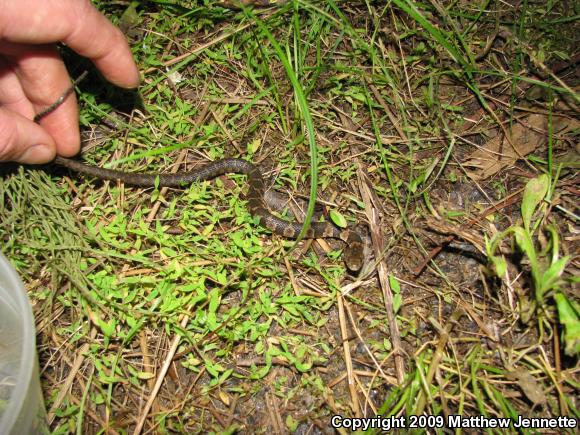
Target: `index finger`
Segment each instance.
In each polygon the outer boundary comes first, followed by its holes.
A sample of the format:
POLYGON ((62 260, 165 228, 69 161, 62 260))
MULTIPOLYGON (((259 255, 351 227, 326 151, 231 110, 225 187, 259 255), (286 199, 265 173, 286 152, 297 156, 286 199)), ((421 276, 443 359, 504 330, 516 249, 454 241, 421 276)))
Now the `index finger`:
POLYGON ((0 21, 0 39, 15 43, 34 44, 44 44, 61 41, 79 54, 90 59, 109 81, 119 86, 129 88, 138 86, 139 80, 139 73, 124 35, 87 0, 2 0, 2 17, 0 21))

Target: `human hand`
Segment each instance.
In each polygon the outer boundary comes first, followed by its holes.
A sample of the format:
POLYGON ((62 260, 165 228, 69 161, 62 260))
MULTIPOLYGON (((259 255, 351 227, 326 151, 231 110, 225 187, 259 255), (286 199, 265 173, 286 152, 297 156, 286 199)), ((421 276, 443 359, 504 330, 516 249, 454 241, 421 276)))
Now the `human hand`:
POLYGON ((42 118, 40 126, 33 122, 34 115, 54 103, 71 85, 66 69, 58 53, 55 43, 62 42, 79 54, 90 59, 106 78, 116 85, 127 88, 137 87, 139 80, 139 73, 123 34, 92 6, 89 0, 0 0, 0 161, 13 161, 32 164, 49 162, 57 155, 73 156, 80 150, 80 141, 77 104, 74 95, 69 96, 58 109, 42 118))

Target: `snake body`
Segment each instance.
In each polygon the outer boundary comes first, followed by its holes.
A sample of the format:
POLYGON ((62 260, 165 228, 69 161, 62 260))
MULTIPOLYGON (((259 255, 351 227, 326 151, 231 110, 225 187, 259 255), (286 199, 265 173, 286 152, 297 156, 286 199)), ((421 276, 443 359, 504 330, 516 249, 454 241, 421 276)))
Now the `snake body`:
MULTIPOLYGON (((118 180, 130 185, 145 187, 152 187, 157 184, 162 187, 182 187, 198 181, 208 180, 229 173, 240 173, 248 176, 248 191, 247 195, 248 207, 251 215, 259 220, 259 224, 286 238, 297 238, 302 228, 302 224, 284 220, 274 215, 269 211, 264 198, 266 189, 263 177, 257 166, 245 160, 234 158, 228 158, 209 163, 192 171, 170 174, 134 173, 108 169, 84 164, 76 160, 60 157, 56 157, 54 162, 79 173, 107 180, 118 180)), ((360 235, 354 231, 348 229, 340 230, 328 222, 312 222, 304 238, 332 238, 339 239, 346 243, 343 258, 348 269, 355 272, 361 269, 364 258, 364 246, 360 235)))

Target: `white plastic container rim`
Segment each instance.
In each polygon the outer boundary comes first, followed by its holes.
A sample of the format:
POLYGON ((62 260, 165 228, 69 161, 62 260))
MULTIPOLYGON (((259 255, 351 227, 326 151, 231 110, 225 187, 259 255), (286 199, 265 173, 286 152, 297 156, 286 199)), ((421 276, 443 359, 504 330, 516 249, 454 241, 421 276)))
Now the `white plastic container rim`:
POLYGON ((19 316, 22 337, 21 344, 21 354, 18 369, 14 376, 17 381, 6 407, 0 414, 0 434, 9 434, 18 426, 17 421, 22 415, 28 413, 23 407, 32 405, 28 400, 31 386, 38 382, 33 377, 37 362, 35 328, 33 313, 27 294, 19 277, 7 259, 0 252, 0 303, 6 306, 19 316))

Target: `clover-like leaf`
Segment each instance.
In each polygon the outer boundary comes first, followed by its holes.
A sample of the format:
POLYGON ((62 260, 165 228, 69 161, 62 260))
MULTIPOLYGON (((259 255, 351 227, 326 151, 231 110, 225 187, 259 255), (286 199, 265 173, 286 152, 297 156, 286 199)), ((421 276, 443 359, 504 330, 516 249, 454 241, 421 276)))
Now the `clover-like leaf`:
POLYGON ((489 256, 493 270, 495 274, 498 278, 501 278, 505 276, 507 269, 507 264, 505 258, 501 256, 489 256))
POLYGON ((330 218, 334 224, 338 226, 340 228, 346 228, 347 226, 347 222, 345 218, 342 214, 335 210, 331 210, 330 213, 330 218))
POLYGON ((524 191, 521 209, 522 218, 524 223, 524 227, 529 231, 531 223, 531 219, 537 207, 546 196, 550 183, 549 177, 546 173, 536 178, 532 179, 527 183, 524 191))
POLYGON ((570 302, 566 296, 560 293, 558 293, 553 296, 557 305, 560 323, 564 325, 564 331, 565 353, 570 356, 580 353, 580 321, 577 308, 570 302))

